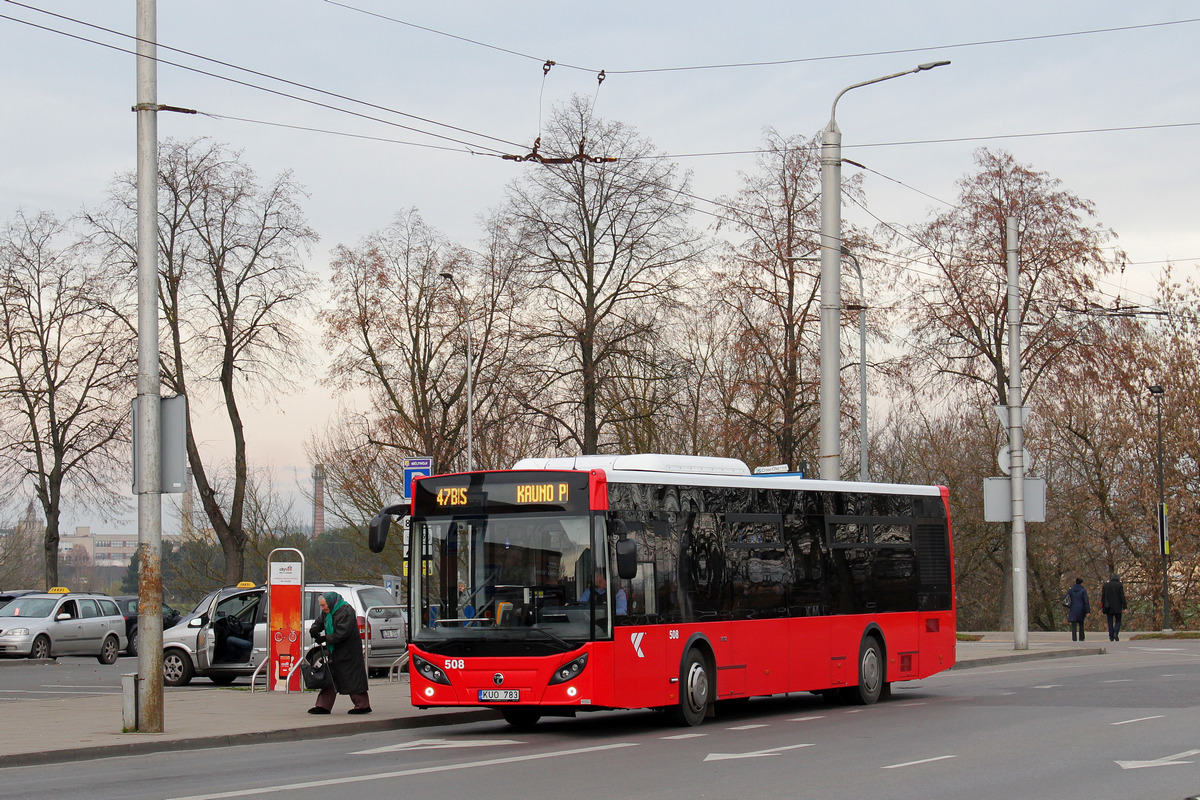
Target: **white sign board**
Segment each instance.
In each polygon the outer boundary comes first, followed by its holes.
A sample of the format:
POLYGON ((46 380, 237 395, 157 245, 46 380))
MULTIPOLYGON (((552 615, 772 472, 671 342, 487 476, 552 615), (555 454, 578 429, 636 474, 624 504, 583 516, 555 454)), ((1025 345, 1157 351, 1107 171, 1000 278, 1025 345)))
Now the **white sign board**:
MULTIPOLYGON (((988 522, 1012 522, 1012 511, 1011 478, 992 477, 984 479, 984 519, 988 522)), ((1044 522, 1046 506, 1046 479, 1026 477, 1023 482, 1024 494, 1024 518, 1026 522, 1044 522)))

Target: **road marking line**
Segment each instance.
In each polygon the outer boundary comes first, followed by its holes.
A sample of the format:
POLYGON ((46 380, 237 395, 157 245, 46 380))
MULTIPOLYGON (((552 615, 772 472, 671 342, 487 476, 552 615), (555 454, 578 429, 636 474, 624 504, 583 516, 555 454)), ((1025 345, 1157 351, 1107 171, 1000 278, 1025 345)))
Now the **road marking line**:
POLYGON ((789 719, 788 721, 799 722, 817 720, 825 718, 823 715, 815 715, 789 719))
POLYGON ((1133 682, 1135 679, 1113 679, 1109 680, 1103 681, 1103 683, 1108 683, 1129 682, 1133 682))
POLYGON ((754 751, 743 753, 710 753, 704 760, 704 762, 736 759, 765 757, 777 755, 785 751, 814 746, 811 742, 793 745, 766 749, 758 751, 754 751))
POLYGON ((686 733, 684 734, 680 734, 668 736, 660 737, 661 739, 670 740, 682 740, 692 738, 707 736, 709 734, 703 733, 686 733))
POLYGON ((523 744, 528 742, 507 739, 471 740, 425 739, 391 745, 370 749, 350 752, 349 755, 366 755, 393 752, 438 749, 445 749, 468 748, 523 744))
POLYGON ((900 704, 896 707, 907 707, 922 706, 928 704, 927 701, 922 701, 918 702, 913 702, 900 704))
POLYGON ((847 710, 843 713, 852 714, 861 713, 864 709, 849 709, 851 710, 847 710))
POLYGON ((1058 684, 1052 684, 1048 685, 1034 686, 1030 688, 1037 689, 1045 689, 1060 688, 1064 685, 1058 684))
POLYGON ((491 759, 473 762, 416 768, 368 775, 350 776, 238 790, 177 798, 173 800, 221 800, 229 798, 287 792, 298 790, 390 779, 417 775, 449 772, 457 770, 518 763, 565 756, 586 754, 637 746, 637 743, 627 742, 607 745, 544 753, 491 759))
POLYGON ((738 730, 736 731, 767 727, 767 724, 746 724, 748 725, 737 726, 726 728, 728 730, 738 730))
POLYGON ((1109 723, 1114 726, 1134 723, 1144 721, 1164 718, 1166 715, 1155 715, 1146 717, 1109 723))
POLYGON ((1180 761, 1179 759, 1186 758, 1200 754, 1200 750, 1190 750, 1184 752, 1154 760, 1144 761, 1114 761, 1124 769, 1134 769, 1191 764, 1194 762, 1188 761, 1180 761))
POLYGON ((901 768, 939 761, 958 757, 955 755, 945 755, 941 756, 914 761, 880 767, 883 769, 890 769, 901 768))

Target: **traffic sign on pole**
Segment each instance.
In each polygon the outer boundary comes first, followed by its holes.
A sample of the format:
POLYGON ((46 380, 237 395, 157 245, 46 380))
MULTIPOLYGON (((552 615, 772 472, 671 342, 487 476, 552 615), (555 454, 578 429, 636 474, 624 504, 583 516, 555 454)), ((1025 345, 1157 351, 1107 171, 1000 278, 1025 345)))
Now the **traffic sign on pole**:
POLYGON ((429 477, 432 473, 432 457, 419 457, 417 458, 407 458, 402 460, 403 478, 403 500, 412 500, 412 483, 416 477, 429 477))

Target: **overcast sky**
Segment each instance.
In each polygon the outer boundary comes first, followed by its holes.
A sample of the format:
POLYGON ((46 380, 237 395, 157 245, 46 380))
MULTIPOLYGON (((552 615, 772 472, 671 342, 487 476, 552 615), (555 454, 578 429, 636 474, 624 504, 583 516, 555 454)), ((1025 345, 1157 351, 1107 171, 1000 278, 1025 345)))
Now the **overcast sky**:
MULTIPOLYGON (((849 92, 837 107, 847 157, 862 163, 871 214, 894 225, 913 225, 956 196, 955 181, 972 170, 974 148, 1005 149, 1095 204, 1098 220, 1116 231, 1131 265, 1101 286, 1110 297, 1143 304, 1168 258, 1187 276, 1200 264, 1200 168, 1195 145, 1200 132, 1200 6, 1193 2, 776 2, 456 2, 159 0, 158 42, 194 55, 160 49, 161 59, 386 121, 375 121, 163 63, 158 76, 158 102, 198 110, 204 115, 159 114, 160 138, 209 136, 239 150, 264 180, 288 169, 311 195, 304 208, 322 238, 310 266, 325 275, 328 249, 381 229, 400 208, 417 207, 429 223, 465 246, 480 238, 478 218, 501 201, 505 184, 531 165, 500 160, 498 153, 526 153, 554 105, 577 93, 595 100, 598 115, 630 124, 694 173, 694 194, 710 199, 737 191, 739 171, 751 171, 764 128, 811 136, 826 126, 833 97, 847 85, 948 58, 952 65, 849 92), (384 110, 314 92, 314 88, 374 105, 384 110), (312 88, 289 85, 236 66, 312 88), (543 76, 547 58, 558 64, 543 76)), ((0 2, 0 223, 20 209, 70 215, 101 200, 113 176, 135 167, 135 68, 129 39, 70 21, 77 20, 124 34, 134 33, 135 0, 0 2)), ((302 441, 335 411, 326 389, 319 386, 250 413, 251 459, 274 466, 277 481, 308 483, 302 441)), ((875 218, 846 203, 846 222, 872 228, 875 218)), ((211 452, 223 449, 214 431, 211 452)))

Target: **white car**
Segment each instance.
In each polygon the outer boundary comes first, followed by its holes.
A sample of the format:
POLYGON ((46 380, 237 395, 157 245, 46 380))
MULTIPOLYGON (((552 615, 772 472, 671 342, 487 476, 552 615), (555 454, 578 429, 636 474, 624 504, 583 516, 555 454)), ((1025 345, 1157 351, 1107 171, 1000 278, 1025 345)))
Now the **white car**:
MULTIPOLYGON (((164 632, 163 672, 165 685, 186 686, 195 676, 203 676, 218 684, 230 684, 239 677, 252 675, 268 654, 266 586, 242 585, 213 591, 176 625, 164 632)), ((314 644, 307 632, 318 613, 317 596, 327 591, 337 592, 354 608, 368 655, 368 669, 373 672, 385 672, 407 649, 407 631, 401 609, 387 591, 380 586, 356 583, 316 583, 304 585, 303 653, 310 652, 314 644)))
POLYGON ((67 655, 90 655, 106 666, 115 663, 120 651, 126 647, 125 620, 113 599, 107 595, 86 593, 71 593, 64 587, 56 587, 45 593, 30 593, 17 598, 0 608, 0 656, 44 659, 67 655))

